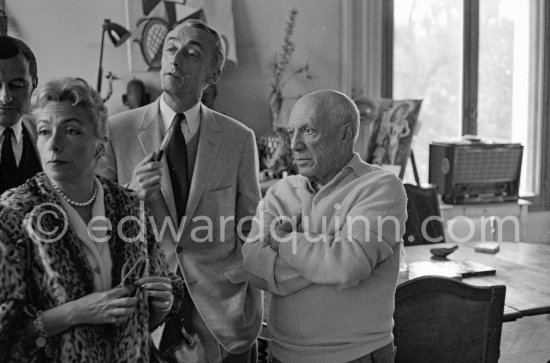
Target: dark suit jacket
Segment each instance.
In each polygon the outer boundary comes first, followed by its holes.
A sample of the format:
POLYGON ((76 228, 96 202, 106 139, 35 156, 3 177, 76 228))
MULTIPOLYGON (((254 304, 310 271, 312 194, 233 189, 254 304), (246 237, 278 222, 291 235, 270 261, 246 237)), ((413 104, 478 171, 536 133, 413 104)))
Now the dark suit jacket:
MULTIPOLYGON (((39 155, 36 147, 37 133, 33 118, 29 115, 24 115, 22 118, 22 124, 24 136, 23 138, 24 148, 30 148, 27 152, 29 158, 26 163, 29 167, 24 170, 19 166, 17 174, 6 176, 11 179, 5 184, 0 182, 0 195, 6 190, 10 188, 19 186, 21 184, 27 179, 33 176, 37 172, 41 171, 41 164, 39 155), (29 140, 25 137, 25 133, 31 141, 30 145, 25 144, 29 140), (31 148, 33 153, 29 152, 31 148)), ((25 153, 23 153, 21 162, 24 162, 25 153)), ((0 174, 0 178, 6 177, 1 175, 0 174)))

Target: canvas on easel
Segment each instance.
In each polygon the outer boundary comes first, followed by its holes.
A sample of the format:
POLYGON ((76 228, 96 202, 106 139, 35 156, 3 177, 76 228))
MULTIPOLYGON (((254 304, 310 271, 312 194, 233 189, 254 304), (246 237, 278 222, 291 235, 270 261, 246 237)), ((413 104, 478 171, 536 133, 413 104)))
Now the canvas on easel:
POLYGON ((382 166, 386 165, 397 166, 399 170, 397 174, 402 177, 408 159, 411 153, 412 138, 418 122, 418 116, 422 100, 402 100, 362 98, 355 100, 360 112, 361 121, 358 141, 356 145, 356 150, 364 160, 370 163, 382 166))

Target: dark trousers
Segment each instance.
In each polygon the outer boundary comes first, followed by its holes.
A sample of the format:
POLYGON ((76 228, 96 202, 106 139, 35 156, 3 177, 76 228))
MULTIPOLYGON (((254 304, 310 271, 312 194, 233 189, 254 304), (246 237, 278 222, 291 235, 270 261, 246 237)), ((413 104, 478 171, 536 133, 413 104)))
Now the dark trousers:
POLYGON ((232 354, 227 352, 220 347, 222 351, 222 363, 257 363, 257 348, 255 343, 251 349, 247 352, 239 354, 232 354))
POLYGON ((234 363, 257 363, 257 345, 255 342, 251 349, 243 353, 235 354, 228 352, 219 344, 206 325, 190 297, 187 287, 185 285, 184 296, 184 301, 181 313, 184 320, 186 329, 190 332, 197 333, 205 350, 206 355, 209 362, 234 363))
MULTIPOLYGON (((366 355, 346 363, 394 363, 396 349, 393 342, 383 347, 378 349, 377 350, 366 355)), ((273 357, 271 363, 284 363, 273 357)))

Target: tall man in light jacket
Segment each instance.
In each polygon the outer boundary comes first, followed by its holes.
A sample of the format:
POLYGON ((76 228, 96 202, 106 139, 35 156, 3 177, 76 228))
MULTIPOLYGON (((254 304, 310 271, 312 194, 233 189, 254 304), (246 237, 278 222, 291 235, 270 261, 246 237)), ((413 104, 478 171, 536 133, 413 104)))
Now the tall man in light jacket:
POLYGON ((276 362, 292 363, 373 362, 393 363, 394 352, 392 330, 395 293, 399 266, 399 253, 406 220, 406 195, 401 181, 391 173, 376 166, 365 163, 353 149, 359 126, 359 113, 353 101, 339 92, 327 90, 314 92, 299 99, 291 111, 288 128, 291 139, 291 147, 300 175, 287 177, 270 188, 258 209, 253 227, 243 248, 245 267, 250 281, 258 287, 272 293, 268 324, 272 340, 272 352, 276 362))
POLYGON ((237 121, 208 108, 199 101, 205 88, 219 80, 225 59, 224 47, 220 35, 200 20, 188 20, 169 32, 165 40, 160 72, 162 95, 152 104, 113 116, 110 121, 110 142, 102 174, 141 193, 155 218, 163 247, 172 270, 180 269, 187 287, 186 327, 197 334, 205 348, 209 362, 248 362, 255 359, 255 341, 260 331, 262 311, 260 291, 248 284, 244 273, 241 248, 243 242, 239 237, 247 234, 250 229, 250 220, 260 199, 257 152, 253 131, 237 121), (172 121, 177 123, 164 155, 160 161, 151 161, 153 153, 159 149, 162 140, 172 121), (161 229, 170 224, 181 231, 181 236, 174 235, 169 228, 161 229))

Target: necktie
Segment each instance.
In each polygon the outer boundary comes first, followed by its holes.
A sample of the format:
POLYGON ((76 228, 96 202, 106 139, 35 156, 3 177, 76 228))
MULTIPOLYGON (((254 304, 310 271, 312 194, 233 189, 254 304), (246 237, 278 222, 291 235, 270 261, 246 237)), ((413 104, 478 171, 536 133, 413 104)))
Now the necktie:
POLYGON ((167 161, 174 195, 176 204, 176 210, 178 222, 181 222, 181 220, 184 215, 188 197, 189 184, 188 177, 188 167, 186 141, 182 131, 181 124, 185 119, 185 114, 179 113, 173 117, 179 121, 174 125, 174 129, 166 150, 167 161))
MULTIPOLYGON (((187 169, 188 169, 186 141, 182 131, 182 123, 185 119, 185 115, 181 113, 177 113, 173 118, 178 121, 174 126, 174 129, 166 150, 166 156, 169 169, 176 206, 177 217, 179 223, 185 214, 185 209, 188 197, 189 184, 187 169)), ((186 285, 185 283, 184 288, 183 298, 178 315, 182 320, 185 327, 188 331, 193 331, 191 321, 191 315, 194 306, 186 285)), ((175 334, 174 329, 177 334, 181 334, 181 327, 172 320, 169 320, 166 325, 161 342, 162 347, 167 335, 175 334)), ((182 276, 181 272, 178 267, 178 273, 182 276)))
POLYGON ((0 164, 0 168, 7 176, 11 172, 16 172, 17 168, 15 157, 13 150, 12 143, 12 136, 14 133, 12 129, 8 127, 3 131, 4 139, 2 144, 2 148, 0 164))

